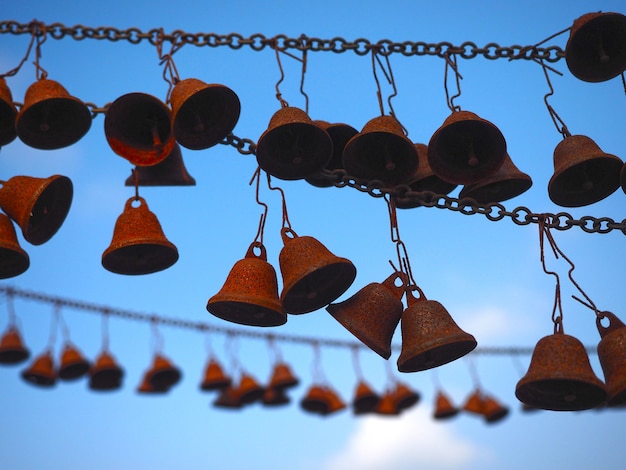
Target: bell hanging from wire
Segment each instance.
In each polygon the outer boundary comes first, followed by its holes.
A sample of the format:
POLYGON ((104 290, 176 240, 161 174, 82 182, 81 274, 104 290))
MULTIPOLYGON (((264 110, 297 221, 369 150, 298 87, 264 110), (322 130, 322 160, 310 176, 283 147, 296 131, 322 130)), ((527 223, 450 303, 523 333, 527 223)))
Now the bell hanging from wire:
POLYGON ((65 345, 62 352, 61 361, 57 374, 58 378, 64 380, 74 380, 84 376, 89 371, 91 364, 74 345, 68 342, 65 345))
POLYGON ((30 260, 27 252, 23 250, 19 244, 13 223, 7 215, 0 213, 0 279, 5 279, 17 276, 25 272, 30 267, 30 260))
POLYGON ((312 384, 305 395, 300 402, 300 407, 307 412, 323 415, 328 413, 330 406, 325 386, 317 384, 312 384))
POLYGON ((243 405, 251 404, 261 399, 264 393, 264 389, 256 380, 252 375, 244 372, 241 376, 236 389, 239 400, 243 405))
POLYGON ((352 403, 353 411, 355 415, 360 415, 374 412, 380 401, 381 397, 364 381, 360 380, 357 385, 352 403))
POLYGON ((393 395, 393 391, 386 391, 382 396, 375 410, 376 414, 384 416, 396 416, 400 414, 397 403, 393 395))
POLYGON ((16 126, 17 109, 13 101, 12 95, 4 77, 0 77, 0 147, 1 147, 10 143, 17 137, 16 126))
POLYGON ((244 406, 240 399, 239 394, 237 389, 231 385, 232 386, 227 386, 221 389, 220 390, 219 394, 213 403, 213 406, 217 408, 230 409, 240 409, 244 406))
POLYGON ((497 400, 490 396, 483 397, 482 412, 484 418, 487 423, 492 424, 502 420, 509 414, 509 408, 502 404, 497 400))
POLYGON ((601 337, 598 347, 598 355, 604 375, 607 394, 607 407, 620 406, 626 403, 626 325, 610 312, 602 312, 596 319, 596 324, 601 337), (609 324, 605 327, 602 323, 603 320, 608 320, 609 324))
POLYGON ((69 211, 73 196, 73 186, 71 181, 67 176, 54 175, 47 178, 37 178, 25 176, 15 176, 6 181, 0 182, 0 208, 21 228, 24 238, 33 245, 40 245, 46 242, 56 233, 63 223, 69 211))
POLYGON ((0 339, 0 364, 17 364, 22 362, 30 357, 30 351, 25 346, 23 342, 19 331, 16 326, 10 325, 0 339))
POLYGON ((300 382, 298 378, 294 375, 291 369, 287 363, 283 362, 277 362, 273 367, 272 374, 269 381, 269 387, 273 389, 283 390, 297 386, 300 382))
POLYGON ((549 197, 555 204, 566 207, 578 207, 588 205, 599 201, 611 195, 620 185, 620 175, 623 163, 619 157, 603 152, 597 144, 590 138, 582 135, 568 135, 557 146, 554 151, 554 173, 549 182, 548 187, 549 197))
POLYGON ((435 402, 435 408, 433 414, 433 418, 436 420, 442 420, 451 418, 455 416, 459 413, 459 409, 455 407, 450 399, 446 394, 439 390, 436 395, 435 402))
POLYGON ((182 373, 179 368, 172 364, 170 360, 161 354, 155 354, 153 361, 153 364, 147 373, 147 380, 152 387, 157 390, 168 390, 180 381, 182 376, 182 373))
POLYGON ((209 84, 194 78, 189 78, 178 81, 173 88, 170 98, 172 109, 172 123, 174 136, 177 142, 184 147, 193 150, 207 149, 219 143, 233 130, 240 116, 240 102, 238 96, 228 87, 218 84, 209 84))
POLYGON ((270 406, 270 407, 286 405, 290 403, 291 401, 284 388, 278 388, 268 387, 264 389, 264 393, 261 399, 262 404, 265 406, 270 406))
MULTIPOLYGON (((315 120, 314 123, 326 131, 332 139, 333 149, 331 160, 321 169, 329 172, 343 168, 342 157, 343 159, 343 151, 348 141, 359 132, 348 124, 338 123, 329 123, 325 121, 315 120)), ((322 171, 304 179, 311 185, 322 188, 333 186, 338 180, 336 176, 326 174, 324 171, 322 171)))
POLYGON ((565 56, 567 65, 571 73, 579 79, 588 82, 599 82, 609 80, 621 74, 626 68, 626 16, 618 13, 608 12, 596 12, 583 15, 575 20, 571 28, 569 38, 566 45, 565 56))
POLYGON ((22 378, 33 385, 45 387, 52 387, 56 382, 57 376, 54 370, 54 364, 51 350, 48 350, 36 358, 31 365, 21 373, 22 378))
POLYGON ((210 358, 205 368, 204 377, 200 385, 200 389, 204 391, 220 390, 231 385, 232 381, 231 377, 226 374, 218 361, 214 358, 210 358))
POLYGON ((485 402, 485 398, 481 390, 477 388, 470 395, 465 402, 463 406, 463 411, 474 414, 484 416, 485 402))
POLYGON ((414 406, 418 403, 421 397, 419 393, 411 388, 407 385, 402 383, 396 383, 392 392, 393 399, 395 400, 398 411, 401 412, 414 406))
POLYGON ((114 357, 107 351, 102 351, 89 371, 89 389, 97 391, 109 391, 119 389, 122 383, 122 379, 124 375, 124 371, 117 363, 114 357))
POLYGON ((102 255, 102 264, 104 268, 114 273, 132 275, 149 274, 169 268, 178 260, 178 250, 170 241, 166 239, 156 215, 150 211, 145 200, 141 197, 132 197, 126 201, 124 212, 118 217, 115 225, 112 242, 102 255), (139 207, 132 206, 135 201, 139 201, 139 207))
POLYGON ((305 111, 298 108, 286 106, 280 109, 272 116, 268 128, 260 137, 257 143, 256 152, 257 162, 262 169, 271 175, 284 180, 292 180, 303 179, 317 173, 322 170, 332 157, 333 145, 331 138, 327 132, 312 121, 305 111))
POLYGON ((147 166, 139 166, 135 168, 129 177, 125 180, 125 186, 191 186, 196 186, 196 181, 188 172, 184 164, 179 144, 175 144, 169 155, 163 160, 155 165, 147 166))

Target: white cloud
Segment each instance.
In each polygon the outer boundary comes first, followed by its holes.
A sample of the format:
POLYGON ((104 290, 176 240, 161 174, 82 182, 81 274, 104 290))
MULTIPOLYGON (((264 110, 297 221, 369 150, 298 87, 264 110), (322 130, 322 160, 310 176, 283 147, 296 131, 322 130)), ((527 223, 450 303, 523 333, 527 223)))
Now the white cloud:
POLYGON ((463 330, 474 335, 479 343, 500 345, 506 343, 509 338, 514 337, 519 338, 520 334, 532 331, 534 327, 534 323, 525 316, 521 316, 499 308, 486 306, 478 308, 472 311, 464 312, 464 320, 461 326, 463 330))

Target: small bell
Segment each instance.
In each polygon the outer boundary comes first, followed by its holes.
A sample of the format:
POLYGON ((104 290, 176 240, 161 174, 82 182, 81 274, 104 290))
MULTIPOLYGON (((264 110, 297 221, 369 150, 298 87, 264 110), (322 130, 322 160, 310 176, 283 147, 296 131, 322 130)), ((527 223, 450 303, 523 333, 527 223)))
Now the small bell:
POLYGON ((216 359, 211 358, 206 366, 203 380, 199 388, 204 391, 220 390, 231 385, 232 384, 232 380, 224 371, 222 367, 216 359))
POLYGON ((489 396, 485 396, 483 403, 483 414, 484 418, 487 423, 492 424, 497 422, 505 418, 509 413, 509 409, 494 398, 489 396))
POLYGON ((17 110, 13 101, 11 92, 7 85, 4 77, 0 77, 0 147, 11 143, 17 136, 15 123, 17 115, 17 110))
POLYGON ((151 166, 139 166, 135 168, 129 177, 125 180, 125 186, 132 186, 196 186, 196 181, 188 172, 183 161, 180 146, 176 144, 169 155, 163 161, 151 166))
POLYGON ((346 408, 346 405, 342 399, 335 390, 327 386, 325 389, 327 408, 321 412, 321 416, 327 416, 338 412, 346 408))
POLYGON ((329 406, 328 398, 325 387, 318 385, 312 385, 300 402, 300 407, 306 412, 324 415, 328 413, 330 404, 329 406))
POLYGON ((399 412, 401 412, 414 406, 418 403, 421 397, 417 391, 413 390, 405 384, 397 382, 392 392, 392 395, 396 403, 397 408, 399 412))
POLYGON ((18 242, 16 232, 13 223, 7 215, 0 213, 0 279, 5 279, 17 276, 23 273, 29 268, 30 260, 27 252, 22 249, 18 242))
POLYGON ((374 391, 371 388, 367 383, 362 380, 360 380, 357 385, 354 398, 352 404, 354 414, 359 415, 374 412, 380 401, 381 397, 374 391))
POLYGON ((298 385, 300 381, 292 372, 288 364, 283 362, 279 362, 274 365, 271 377, 269 383, 269 388, 280 390, 283 390, 294 387, 298 385))
POLYGON ((60 366, 57 374, 59 379, 66 380, 74 380, 86 375, 90 368, 90 362, 85 359, 81 352, 73 345, 71 343, 67 343, 63 349, 60 366))
POLYGON ((620 406, 626 404, 626 325, 610 312, 602 312, 596 319, 596 324, 601 337, 598 347, 598 356, 601 364, 605 379, 607 394, 608 392, 607 407, 620 406), (608 319, 609 323, 606 327, 602 324, 602 320, 608 319))
POLYGON ((280 388, 266 387, 261 401, 264 406, 270 406, 270 407, 286 405, 291 401, 284 388, 282 389, 280 388))
POLYGON ((21 373, 22 378, 33 385, 45 387, 51 387, 55 385, 57 376, 54 370, 54 365, 51 351, 46 351, 35 359, 29 368, 28 368, 21 373))
POLYGON ((258 383, 254 377, 244 372, 241 376, 237 389, 237 395, 241 403, 245 405, 253 403, 261 399, 264 393, 264 388, 258 383))
POLYGON ((97 391, 107 391, 120 389, 124 371, 117 363, 111 354, 107 351, 103 351, 98 357, 89 371, 89 389, 97 391))
POLYGON ((215 401, 213 402, 213 406, 217 408, 230 409, 241 409, 243 406, 239 396, 238 390, 232 386, 228 386, 221 389, 219 394, 215 401))
POLYGON ((400 411, 392 391, 386 391, 382 396, 376 408, 375 413, 379 415, 388 416, 396 416, 400 414, 400 411))
POLYGON ((467 399, 463 406, 463 411, 474 414, 484 416, 485 402, 485 398, 480 390, 476 389, 467 399))
MULTIPOLYGON (((342 157, 343 159, 343 151, 348 141, 359 132, 348 124, 336 123, 332 124, 325 121, 316 120, 314 123, 326 131, 331 138, 333 146, 333 152, 330 161, 324 166, 323 170, 331 172, 335 170, 343 168, 342 157)), ((333 186, 337 181, 337 177, 327 174, 322 171, 304 179, 311 185, 322 188, 333 186)))
POLYGON ((453 405, 451 400, 446 394, 441 391, 438 391, 436 396, 435 403, 435 408, 433 414, 433 418, 437 420, 441 420, 450 418, 455 416, 459 413, 459 409, 453 405))
POLYGON ((182 374, 180 370, 175 366, 165 357, 159 354, 156 354, 151 368, 147 374, 147 380, 152 387, 157 390, 162 390, 160 389, 168 390, 180 381, 182 374))
POLYGON ((18 330, 15 326, 10 325, 3 335, 0 339, 0 364, 17 364, 22 362, 30 356, 30 352, 24 345, 20 334, 18 330))

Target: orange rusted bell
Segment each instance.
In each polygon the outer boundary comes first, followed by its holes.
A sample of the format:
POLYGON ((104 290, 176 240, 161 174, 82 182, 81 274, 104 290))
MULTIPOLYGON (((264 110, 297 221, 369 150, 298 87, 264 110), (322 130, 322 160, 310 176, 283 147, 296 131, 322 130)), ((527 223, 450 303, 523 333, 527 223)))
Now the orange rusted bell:
POLYGON ((232 379, 224 371, 222 367, 215 358, 210 358, 206 367, 204 377, 199 389, 206 391, 219 390, 229 386, 232 384, 232 379))
POLYGON ((112 355, 107 351, 102 351, 89 371, 89 387, 91 390, 102 391, 107 391, 119 389, 121 387, 124 371, 117 363, 112 355))
POLYGON ((279 362, 274 365, 271 377, 270 376, 269 387, 275 389, 282 390, 294 387, 298 385, 300 381, 293 373, 291 369, 287 363, 279 362))
POLYGON ((66 380, 74 380, 84 376, 89 370, 91 366, 89 361, 85 359, 81 352, 71 343, 66 343, 63 349, 60 366, 57 374, 59 379, 66 380))
POLYGON ((485 402, 485 398, 480 390, 476 389, 467 399, 463 406, 463 410, 469 413, 484 416, 485 402))
POLYGON ((394 185, 406 183, 416 170, 419 164, 417 152, 411 141, 405 135, 401 125, 394 116, 383 115, 375 118, 366 123, 360 133, 351 138, 345 146, 343 154, 343 166, 348 174, 357 178, 369 181, 378 180, 387 185, 394 185))
POLYGON ((526 374, 517 384, 515 392, 516 396, 521 402, 540 409, 560 411, 573 411, 594 408, 604 403, 607 397, 605 385, 595 374, 592 369, 584 346, 579 340, 572 336, 564 334, 562 330, 553 334, 540 339, 533 352, 530 365, 526 374))
MULTIPOLYGON (((338 123, 329 123, 325 121, 315 120, 314 123, 326 131, 331 138, 333 146, 333 152, 330 161, 324 166, 323 170, 331 171, 343 168, 342 157, 343 159, 343 151, 348 141, 359 132, 348 124, 338 123)), ((322 171, 304 179, 310 184, 317 187, 332 187, 338 180, 337 176, 329 175, 322 171)))
POLYGON ((92 118, 88 107, 80 100, 70 95, 64 87, 58 82, 43 78, 35 82, 27 89, 23 105, 16 119, 16 128, 17 134, 21 141, 31 147, 47 150, 63 148, 73 144, 82 138, 90 129, 92 118))
POLYGON ((328 305, 339 297, 350 287, 356 276, 356 268, 348 259, 335 256, 324 245, 314 238, 309 236, 299 236, 289 228, 282 228, 281 235, 284 245, 279 255, 279 263, 283 281, 283 288, 280 297, 283 307, 287 313, 294 314, 308 313, 328 305))
POLYGON ((357 385, 352 405, 353 411, 355 415, 359 415, 374 412, 379 403, 381 398, 367 383, 362 380, 360 380, 357 385))
POLYGON ((465 111, 455 111, 446 119, 442 125, 432 136, 428 145, 428 158, 431 168, 435 174, 445 181, 455 184, 469 184, 476 183, 494 173, 499 169, 505 160, 506 152, 506 142, 503 135, 495 125, 471 112, 465 111))
POLYGON ((612 194, 620 185, 620 175, 623 163, 619 157, 603 152, 597 144, 587 136, 580 135, 566 136, 557 146, 554 151, 554 173, 549 182, 548 187, 549 197, 555 204, 566 207, 578 207, 591 204, 601 200, 612 194))
POLYGON ((435 408, 433 414, 433 419, 440 420, 447 419, 458 415, 459 409, 453 405, 451 400, 446 394, 441 391, 438 391, 436 396, 435 403, 435 408))
POLYGON ((19 244, 13 223, 7 215, 0 213, 0 279, 5 279, 17 276, 23 273, 29 268, 30 262, 27 252, 23 250, 19 244))
POLYGON ((73 196, 73 186, 71 181, 67 176, 54 175, 47 178, 37 178, 25 176, 15 176, 5 182, 1 182, 0 195, 0 208, 21 228, 24 238, 33 245, 39 245, 45 243, 56 233, 63 223, 69 211, 73 196))
POLYGON ((604 375, 607 393, 608 393, 607 406, 620 406, 626 403, 626 325, 610 312, 603 312, 596 319, 596 324, 601 337, 598 347, 598 355, 604 375), (608 319, 609 323, 606 327, 602 324, 602 320, 608 319))
POLYGON ((35 359, 29 368, 28 368, 21 373, 23 379, 34 385, 45 387, 52 387, 56 382, 57 375, 54 370, 54 365, 51 351, 46 351, 35 359))
POLYGON ((196 186, 196 181, 188 172, 183 161, 180 146, 176 144, 170 154, 161 162, 151 166, 140 166, 135 168, 133 173, 126 179, 125 186, 135 186, 136 183, 139 186, 196 186))
POLYGON ((412 291, 407 291, 407 298, 408 308, 403 312, 401 320, 402 348, 397 364, 399 372, 414 372, 433 368, 455 360, 471 352, 477 345, 475 338, 470 334, 461 330, 444 307, 437 301, 426 300, 423 296, 417 299, 412 295, 412 291))
POLYGON ((504 201, 515 197, 527 191, 532 185, 532 180, 529 175, 520 171, 514 164, 507 152, 503 165, 495 172, 495 173, 476 183, 467 185, 459 192, 459 198, 471 198, 480 203, 485 204, 504 201))
POLYGON ((224 139, 234 128, 240 116, 240 101, 236 94, 228 87, 218 84, 207 84, 200 80, 192 78, 188 78, 177 82, 172 91, 170 99, 172 108, 172 117, 174 137, 180 145, 193 150, 206 149, 215 145, 224 139))
POLYGON ((4 77, 0 77, 0 147, 10 143, 17 137, 16 127, 15 123, 17 115, 17 110, 13 101, 11 92, 7 85, 4 77))
POLYGON ((264 392, 264 388, 258 383, 254 377, 247 373, 242 373, 237 389, 237 395, 241 403, 245 405, 250 404, 259 400, 263 397, 264 392))
POLYGON ((571 73, 579 79, 588 82, 599 82, 611 79, 621 74, 626 67, 626 16, 618 13, 606 12, 598 12, 583 15, 575 20, 571 29, 565 52, 566 63, 571 73))
POLYGON ((156 215, 150 211, 145 200, 141 197, 132 197, 126 201, 124 212, 118 217, 115 225, 112 242, 102 255, 102 264, 105 269, 118 274, 136 275, 152 273, 166 269, 173 265, 178 259, 178 250, 170 241, 166 239, 156 215), (133 207, 135 201, 139 201, 139 206, 133 207))
POLYGON ((261 401, 264 406, 280 406, 289 404, 291 401, 284 388, 279 388, 267 387, 264 391, 261 401))
POLYGON ((326 396, 327 408, 321 412, 321 416, 325 416, 336 413, 346 408, 347 406, 337 392, 330 387, 328 385, 325 389, 326 396))
POLYGON ((170 109, 156 97, 143 93, 129 93, 118 98, 110 105, 106 112, 104 124, 105 134, 108 144, 115 153, 137 166, 147 166, 154 165, 162 161, 171 153, 175 143, 172 127, 170 109))
POLYGON ((509 413, 509 409, 494 398, 490 396, 485 396, 483 402, 483 409, 482 413, 484 418, 487 423, 492 424, 501 420, 506 417, 509 413))
POLYGON ((213 406, 217 408, 232 409, 241 409, 244 405, 241 401, 238 391, 239 390, 232 386, 228 386, 221 389, 219 394, 213 403, 213 406))
POLYGON ((321 171, 330 160, 333 152, 333 144, 330 136, 325 130, 315 124, 303 110, 293 107, 283 107, 272 116, 268 128, 259 138, 256 149, 256 156, 259 166, 269 174, 281 179, 288 180, 302 179, 313 175, 321 171))
POLYGON ((30 352, 24 345, 20 334, 16 326, 10 325, 0 339, 0 364, 17 364, 22 362, 30 356, 30 352))
POLYGON ((180 369, 173 365, 170 360, 160 354, 156 354, 151 368, 148 372, 148 381, 153 388, 158 389, 163 389, 168 390, 177 383, 179 382, 182 376, 180 369))
POLYGON ((300 402, 300 407, 307 412, 323 415, 329 413, 330 406, 325 386, 315 384, 310 387, 305 395, 300 402))
POLYGON ((400 412, 412 407, 418 403, 421 397, 417 391, 413 390, 405 384, 401 383, 397 383, 391 393, 396 403, 397 408, 400 412))
POLYGON ((136 388, 137 393, 149 395, 161 395, 167 393, 169 390, 169 388, 161 386, 162 387, 157 387, 150 382, 151 370, 145 372, 141 382, 137 389, 136 388))
POLYGON ((219 318, 235 323, 254 326, 277 326, 286 323, 287 317, 278 298, 278 286, 276 273, 272 265, 268 263, 265 247, 260 242, 253 242, 249 247, 244 258, 238 261, 231 270, 221 290, 209 299, 206 307, 209 312, 219 318), (260 251, 258 255, 254 252, 256 248, 260 251))
POLYGON ((396 416, 400 414, 400 410, 399 409, 396 401, 391 391, 386 391, 382 396, 375 410, 375 413, 380 415, 387 416, 396 416))
POLYGON ((388 359, 391 354, 391 344, 394 333, 402 314, 403 306, 401 299, 403 295, 407 279, 405 273, 397 272, 390 276, 382 283, 371 283, 360 290, 350 298, 340 303, 327 305, 326 309, 333 317, 362 342, 382 357, 388 359), (401 281, 401 286, 396 285, 397 280, 401 281))

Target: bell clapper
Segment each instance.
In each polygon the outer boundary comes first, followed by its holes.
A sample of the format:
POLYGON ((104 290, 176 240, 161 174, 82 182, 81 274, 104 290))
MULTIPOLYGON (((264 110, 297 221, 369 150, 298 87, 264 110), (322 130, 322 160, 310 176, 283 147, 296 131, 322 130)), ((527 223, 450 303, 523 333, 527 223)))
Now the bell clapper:
POLYGON ((479 161, 478 157, 475 154, 473 144, 471 140, 470 141, 468 147, 468 155, 467 164, 468 166, 473 168, 479 165, 479 161))

